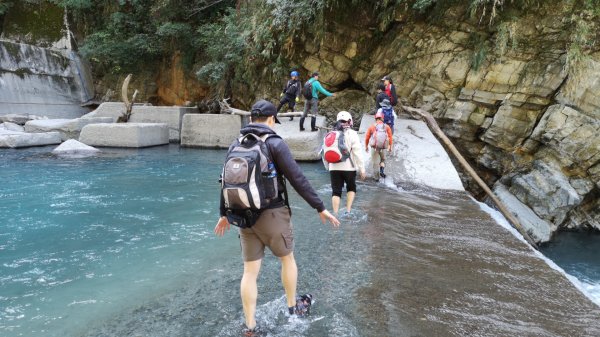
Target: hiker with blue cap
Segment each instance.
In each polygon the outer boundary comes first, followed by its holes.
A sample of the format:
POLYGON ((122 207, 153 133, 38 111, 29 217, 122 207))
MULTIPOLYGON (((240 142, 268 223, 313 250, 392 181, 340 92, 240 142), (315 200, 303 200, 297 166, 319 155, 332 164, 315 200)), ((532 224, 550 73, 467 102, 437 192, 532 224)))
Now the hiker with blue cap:
MULTIPOLYGON (((290 73, 291 79, 287 81, 287 83, 283 89, 282 93, 280 95, 280 100, 279 104, 277 108, 277 113, 287 102, 288 106, 288 109, 293 112, 296 103, 298 103, 301 91, 301 84, 299 80, 299 73, 295 70, 290 73)), ((289 118, 293 121, 293 116, 289 118)))

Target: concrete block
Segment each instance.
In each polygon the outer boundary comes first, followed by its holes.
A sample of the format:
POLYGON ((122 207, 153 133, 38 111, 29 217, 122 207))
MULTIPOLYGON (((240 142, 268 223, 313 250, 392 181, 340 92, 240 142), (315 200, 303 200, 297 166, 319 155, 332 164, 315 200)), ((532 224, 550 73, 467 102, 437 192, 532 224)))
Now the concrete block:
POLYGON ((90 124, 83 127, 78 141, 91 146, 110 147, 129 147, 136 148, 153 146, 167 144, 169 143, 169 129, 167 124, 161 123, 113 123, 109 124, 90 124))
POLYGON ((239 135, 239 131, 241 128, 241 117, 237 115, 221 114, 184 114, 181 131, 181 146, 192 147, 228 148, 231 144, 239 135))
POLYGON ((28 121, 34 119, 38 119, 36 118, 31 118, 27 115, 8 114, 6 115, 0 115, 0 122, 4 123, 5 122, 9 122, 14 123, 19 125, 23 125, 28 121))
POLYGON ((56 144, 61 144, 61 139, 59 132, 35 133, 29 133, 13 131, 4 130, 0 130, 0 148, 17 148, 37 146, 42 146, 56 144))
MULTIPOLYGON (((300 161, 317 161, 321 160, 320 152, 325 134, 325 130, 321 129, 315 132, 310 131, 310 118, 305 119, 305 131, 299 131, 299 117, 295 117, 293 121, 291 121, 286 117, 278 118, 282 124, 276 124, 274 129, 285 141, 289 147, 295 160, 300 161)), ((317 116, 316 127, 326 127, 326 118, 322 116, 317 116)))
POLYGON ((172 106, 134 106, 132 110, 132 114, 128 122, 143 123, 166 123, 169 127, 169 137, 171 142, 179 143, 181 138, 180 133, 182 123, 183 115, 188 113, 192 114, 198 112, 197 108, 172 106))
POLYGON ((18 124, 10 122, 5 122, 0 124, 0 128, 2 128, 9 131, 24 132, 25 132, 25 128, 22 126, 18 124))
POLYGON ((87 114, 82 116, 81 118, 104 117, 108 117, 112 118, 113 122, 116 122, 118 118, 126 112, 126 108, 124 102, 104 102, 99 105, 95 110, 87 114))
POLYGON ((62 141, 69 139, 78 139, 82 128, 86 125, 97 123, 112 123, 113 119, 109 117, 92 117, 88 118, 62 119, 31 120, 25 123, 25 131, 34 133, 39 132, 48 132, 55 131, 60 133, 62 141))

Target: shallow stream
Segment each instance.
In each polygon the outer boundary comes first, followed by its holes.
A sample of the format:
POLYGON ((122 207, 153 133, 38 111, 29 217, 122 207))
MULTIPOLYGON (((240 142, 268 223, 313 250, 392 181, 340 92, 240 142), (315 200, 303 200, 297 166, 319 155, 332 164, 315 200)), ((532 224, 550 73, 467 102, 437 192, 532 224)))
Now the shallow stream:
MULTIPOLYGON (((0 151, 0 169, 3 176, 0 201, 0 336, 238 336, 242 322, 239 286, 242 265, 238 237, 234 229, 223 238, 217 238, 211 233, 217 218, 218 177, 225 151, 183 149, 173 145, 140 150, 108 150, 100 157, 84 159, 60 159, 47 155, 51 148, 0 151)), ((563 273, 549 267, 548 263, 493 219, 497 214, 463 194, 398 188, 390 184, 360 183, 354 212, 341 216, 342 226, 337 230, 320 223, 316 214, 295 192, 291 193, 296 240, 295 253, 299 268, 299 292, 311 292, 317 300, 309 319, 287 318, 277 260, 267 253, 259 281, 258 322, 273 336, 574 336, 600 336, 600 308, 591 301, 600 282, 598 262, 591 257, 599 241, 597 236, 586 245, 568 241, 548 247, 545 252, 570 273, 582 279, 569 281, 563 273), (584 271, 576 261, 586 261, 584 271), (572 281, 589 294, 578 291, 572 281)), ((328 206, 330 193, 328 176, 320 164, 302 164, 304 171, 328 206)))

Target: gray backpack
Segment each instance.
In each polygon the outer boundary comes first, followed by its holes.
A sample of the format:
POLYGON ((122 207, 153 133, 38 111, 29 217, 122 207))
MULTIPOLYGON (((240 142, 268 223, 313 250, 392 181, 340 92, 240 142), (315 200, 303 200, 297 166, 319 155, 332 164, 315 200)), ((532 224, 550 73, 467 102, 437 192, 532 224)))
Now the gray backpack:
POLYGON ((375 130, 371 136, 370 140, 369 145, 377 149, 386 149, 388 146, 388 137, 386 128, 386 124, 382 123, 377 123, 379 124, 376 124, 375 130))
POLYGON ((261 137, 249 133, 233 141, 227 154, 221 177, 222 195, 228 219, 230 223, 242 228, 252 227, 260 215, 261 210, 265 209, 272 201, 279 197, 277 172, 265 142, 268 137, 277 135, 268 134, 261 137))

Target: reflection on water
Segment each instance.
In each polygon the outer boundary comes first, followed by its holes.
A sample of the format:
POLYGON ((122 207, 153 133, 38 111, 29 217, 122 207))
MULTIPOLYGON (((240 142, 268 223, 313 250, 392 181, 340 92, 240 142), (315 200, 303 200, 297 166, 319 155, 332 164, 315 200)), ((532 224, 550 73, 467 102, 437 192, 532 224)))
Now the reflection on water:
MULTIPOLYGON (((1 336, 238 336, 243 319, 238 289, 242 266, 239 244, 235 229, 219 240, 211 234, 216 218, 218 186, 216 182, 224 151, 183 150, 170 146, 139 151, 120 151, 108 157, 64 161, 32 156, 32 152, 0 152, 2 172, 14 178, 1 193, 0 217, 12 220, 0 227, 0 319, 1 336)), ((311 292, 317 299, 309 319, 287 318, 277 259, 267 253, 259 279, 258 322, 273 336, 600 336, 600 309, 577 291, 561 273, 549 268, 533 251, 496 222, 465 194, 388 188, 370 183, 360 183, 354 212, 343 217, 340 230, 320 223, 315 211, 291 192, 299 278, 298 292, 311 292)), ((329 205, 328 176, 320 164, 303 164, 303 170, 329 205)))

